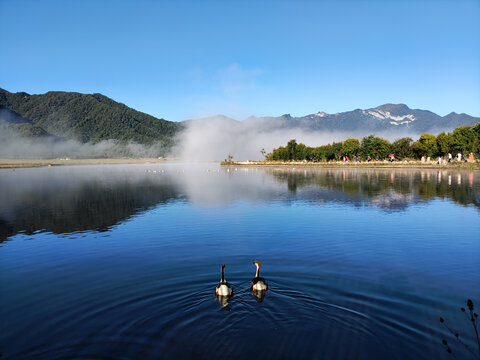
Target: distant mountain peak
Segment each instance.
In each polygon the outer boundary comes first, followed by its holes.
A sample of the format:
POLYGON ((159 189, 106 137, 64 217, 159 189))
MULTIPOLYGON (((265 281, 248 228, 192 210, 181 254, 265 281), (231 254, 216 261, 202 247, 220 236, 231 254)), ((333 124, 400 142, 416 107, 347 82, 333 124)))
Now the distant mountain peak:
POLYGON ((177 134, 192 124, 198 127, 207 126, 209 130, 217 128, 223 131, 233 129, 237 131, 257 131, 268 133, 278 130, 290 131, 297 129, 308 132, 317 131, 325 133, 335 132, 357 137, 382 132, 389 135, 404 134, 406 129, 409 134, 428 132, 450 131, 459 126, 472 125, 480 121, 480 118, 453 112, 445 116, 440 116, 428 110, 410 109, 407 105, 388 103, 372 108, 354 110, 331 114, 322 111, 304 116, 293 116, 289 113, 279 116, 251 116, 241 122, 222 114, 176 123, 169 122, 132 109, 99 93, 89 94, 56 91, 37 95, 30 95, 24 92, 14 94, 0 88, 0 110, 4 109, 0 117, 4 128, 22 127, 28 136, 42 135, 41 129, 47 134, 61 138, 78 140, 82 142, 97 142, 108 139, 112 139, 149 144, 160 141, 168 146, 172 145, 177 134))
POLYGON ((391 112, 392 113, 403 112, 407 112, 411 110, 407 105, 403 104, 396 104, 388 103, 379 106, 373 109, 391 112))
POLYGON ((406 111, 406 109, 410 110, 406 105, 400 104, 397 105, 393 104, 386 104, 376 108, 360 111, 365 115, 370 116, 381 121, 388 121, 392 125, 396 126, 401 125, 408 127, 417 119, 410 111, 406 111))
POLYGON ((228 121, 232 121, 236 122, 238 121, 228 116, 221 114, 216 114, 216 115, 204 117, 195 120, 211 120, 228 121))

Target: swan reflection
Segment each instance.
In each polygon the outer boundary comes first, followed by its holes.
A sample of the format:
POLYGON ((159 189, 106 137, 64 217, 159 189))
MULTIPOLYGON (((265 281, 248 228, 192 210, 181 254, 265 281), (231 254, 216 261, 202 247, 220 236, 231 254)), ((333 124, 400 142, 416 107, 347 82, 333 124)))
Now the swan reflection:
POLYGON ((227 296, 221 295, 217 295, 216 298, 223 309, 229 305, 229 302, 228 302, 232 295, 227 296))
POLYGON ((255 296, 257 304, 263 302, 264 299, 267 291, 265 290, 252 290, 252 294, 255 296))

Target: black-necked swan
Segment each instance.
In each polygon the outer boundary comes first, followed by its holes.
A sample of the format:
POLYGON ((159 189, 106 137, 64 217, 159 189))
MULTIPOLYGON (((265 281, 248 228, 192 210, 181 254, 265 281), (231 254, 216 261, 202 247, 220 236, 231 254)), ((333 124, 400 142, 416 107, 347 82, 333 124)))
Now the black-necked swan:
POLYGON ((256 267, 256 271, 255 276, 252 280, 250 286, 252 290, 257 291, 265 291, 268 289, 268 285, 266 281, 263 277, 260 276, 260 271, 261 265, 259 261, 254 261, 253 263, 256 267))
POLYGON ((227 282, 226 282, 224 273, 225 269, 225 264, 221 264, 221 279, 219 283, 217 285, 215 291, 217 296, 231 296, 233 292, 232 286, 227 282))

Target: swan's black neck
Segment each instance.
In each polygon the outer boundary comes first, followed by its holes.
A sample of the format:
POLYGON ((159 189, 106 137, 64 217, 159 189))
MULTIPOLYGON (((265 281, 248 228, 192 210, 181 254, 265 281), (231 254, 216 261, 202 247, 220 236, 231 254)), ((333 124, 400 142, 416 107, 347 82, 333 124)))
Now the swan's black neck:
POLYGON ((225 264, 222 264, 221 269, 221 281, 222 283, 225 282, 224 269, 225 271, 225 264))

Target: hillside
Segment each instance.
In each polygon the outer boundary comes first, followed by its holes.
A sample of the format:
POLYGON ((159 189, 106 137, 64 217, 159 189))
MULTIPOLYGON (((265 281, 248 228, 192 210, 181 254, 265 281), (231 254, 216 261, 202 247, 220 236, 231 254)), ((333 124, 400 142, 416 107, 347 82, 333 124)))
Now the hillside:
POLYGON ((22 116, 15 112, 7 108, 0 106, 0 130, 2 130, 2 134, 0 134, 0 140, 3 135, 12 131, 17 134, 24 137, 39 138, 54 137, 42 128, 34 124, 31 120, 23 118, 22 116))
POLYGON ((185 121, 187 130, 183 134, 180 148, 182 152, 181 156, 190 160, 219 160, 226 159, 228 154, 233 155, 235 160, 246 159, 259 159, 262 150, 268 153, 273 149, 286 144, 289 140, 294 139, 309 146, 314 146, 336 142, 341 142, 348 138, 361 138, 374 134, 392 141, 407 136, 417 139, 424 132, 436 134, 443 132, 449 132, 460 126, 477 124, 480 119, 464 114, 457 114, 453 113, 442 117, 428 110, 411 109, 407 106, 402 104, 386 104, 376 107, 363 110, 359 109, 342 113, 330 114, 320 112, 300 117, 294 117, 288 114, 276 117, 250 117, 242 121, 238 121, 222 115, 185 121))
POLYGON ((471 116, 463 113, 459 114, 453 112, 443 117, 428 110, 412 109, 403 104, 385 104, 374 108, 360 109, 333 114, 323 112, 297 117, 286 114, 276 117, 268 116, 260 117, 252 116, 242 121, 238 121, 223 115, 218 115, 205 118, 188 120, 183 122, 187 126, 205 127, 221 129, 221 133, 230 132, 248 133, 252 131, 256 133, 289 132, 294 134, 300 131, 311 133, 341 133, 347 136, 363 137, 372 134, 379 134, 393 139, 407 134, 415 136, 425 132, 436 134, 443 131, 448 132, 460 126, 473 125, 479 122, 480 118, 471 116))
POLYGON ((11 158, 100 157, 146 157, 173 156, 195 160, 222 160, 228 154, 233 154, 236 158, 257 159, 261 148, 269 151, 294 138, 309 144, 337 142, 349 137, 361 138, 372 133, 393 140, 407 135, 416 137, 425 132, 437 134, 443 131, 449 132, 458 127, 478 123, 480 119, 466 114, 451 113, 442 117, 430 111, 410 108, 403 104, 386 104, 373 108, 356 110, 333 114, 322 112, 299 117, 294 117, 288 114, 276 117, 251 117, 240 121, 221 115, 184 121, 179 123, 168 121, 137 111, 100 94, 84 94, 72 92, 49 92, 39 95, 31 95, 23 92, 12 93, 0 88, 0 157, 11 158))
POLYGON ((151 144, 155 142, 161 142, 167 147, 172 145, 174 135, 183 128, 182 124, 159 119, 147 114, 137 111, 100 94, 83 94, 72 92, 49 92, 39 95, 30 95, 24 92, 12 93, 0 88, 0 110, 2 110, 2 123, 17 127, 23 127, 22 134, 28 136, 41 133, 45 136, 49 135, 59 138, 71 139, 84 143, 97 143, 103 140, 113 139, 125 142, 133 141, 142 144, 151 144))

